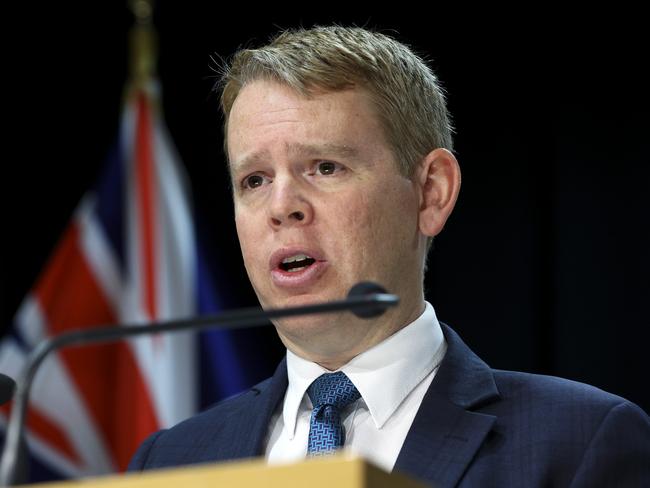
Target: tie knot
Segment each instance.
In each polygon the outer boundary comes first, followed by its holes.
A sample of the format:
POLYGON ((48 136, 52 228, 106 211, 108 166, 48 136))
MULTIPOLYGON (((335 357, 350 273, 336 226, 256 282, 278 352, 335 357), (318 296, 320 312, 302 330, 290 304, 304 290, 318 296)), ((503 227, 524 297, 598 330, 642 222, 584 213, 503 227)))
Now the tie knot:
POLYGON ((357 400, 360 396, 359 392, 349 378, 342 372, 326 373, 317 378, 309 387, 307 392, 315 409, 324 405, 331 405, 340 410, 357 400))

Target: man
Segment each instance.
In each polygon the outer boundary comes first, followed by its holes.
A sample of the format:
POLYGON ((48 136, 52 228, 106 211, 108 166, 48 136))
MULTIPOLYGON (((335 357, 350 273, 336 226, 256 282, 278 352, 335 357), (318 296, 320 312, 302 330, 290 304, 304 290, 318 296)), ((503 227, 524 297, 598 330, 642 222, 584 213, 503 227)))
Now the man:
POLYGON ((625 400, 585 385, 554 378, 492 370, 468 349, 451 329, 439 323, 431 305, 424 301, 423 280, 427 251, 452 211, 460 188, 460 170, 452 151, 451 128, 443 96, 435 76, 408 48, 388 37, 357 28, 330 27, 283 33, 266 47, 238 52, 224 78, 222 102, 226 123, 226 148, 232 180, 236 224, 247 273, 263 307, 281 307, 339 299, 358 281, 373 280, 401 298, 400 305, 374 320, 364 320, 347 313, 276 320, 275 327, 288 352, 273 378, 173 428, 151 436, 134 456, 132 470, 264 455, 271 462, 299 459, 343 446, 360 453, 388 471, 394 469, 438 486, 641 486, 650 481, 650 421, 644 412, 625 400))

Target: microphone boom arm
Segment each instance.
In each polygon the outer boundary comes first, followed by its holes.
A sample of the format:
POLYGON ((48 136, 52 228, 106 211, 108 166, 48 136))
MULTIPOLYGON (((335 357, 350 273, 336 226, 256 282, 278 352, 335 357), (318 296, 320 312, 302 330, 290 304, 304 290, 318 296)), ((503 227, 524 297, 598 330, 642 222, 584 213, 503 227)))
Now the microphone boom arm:
POLYGON ((400 302, 396 295, 385 293, 372 293, 361 295, 350 295, 344 300, 279 309, 260 310, 256 307, 240 309, 196 318, 154 322, 145 324, 129 324, 95 327, 89 329, 69 331, 50 338, 38 344, 27 357, 26 364, 18 381, 7 432, 0 468, 0 486, 9 486, 15 482, 15 471, 17 464, 18 450, 23 434, 28 400, 32 383, 39 366, 49 353, 65 347, 115 341, 140 335, 187 330, 202 330, 210 328, 237 329, 268 324, 270 320, 284 317, 345 311, 360 312, 380 309, 380 314, 387 308, 395 306, 400 302))

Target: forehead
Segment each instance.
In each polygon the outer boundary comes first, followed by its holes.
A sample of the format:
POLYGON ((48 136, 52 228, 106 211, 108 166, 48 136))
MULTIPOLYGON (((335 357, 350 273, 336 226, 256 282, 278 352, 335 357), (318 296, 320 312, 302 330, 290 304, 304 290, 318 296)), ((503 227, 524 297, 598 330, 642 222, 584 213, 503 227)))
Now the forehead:
POLYGON ((312 155, 320 151, 332 152, 344 156, 353 156, 372 146, 385 145, 383 133, 370 96, 365 90, 354 89, 332 92, 319 92, 306 96, 284 85, 267 81, 255 81, 243 87, 232 107, 229 117, 227 130, 228 154, 232 169, 274 148, 281 148, 286 154, 303 154, 312 155))

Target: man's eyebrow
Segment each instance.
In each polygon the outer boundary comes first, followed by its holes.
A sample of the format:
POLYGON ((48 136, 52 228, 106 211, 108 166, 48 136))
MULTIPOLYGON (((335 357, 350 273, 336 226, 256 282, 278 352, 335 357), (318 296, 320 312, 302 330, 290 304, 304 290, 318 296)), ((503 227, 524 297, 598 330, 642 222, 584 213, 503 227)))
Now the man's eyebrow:
POLYGON ((235 162, 231 161, 229 163, 229 167, 231 175, 236 172, 241 173, 246 171, 248 167, 255 165, 264 160, 268 160, 270 156, 269 152, 264 150, 247 155, 241 159, 235 162))

